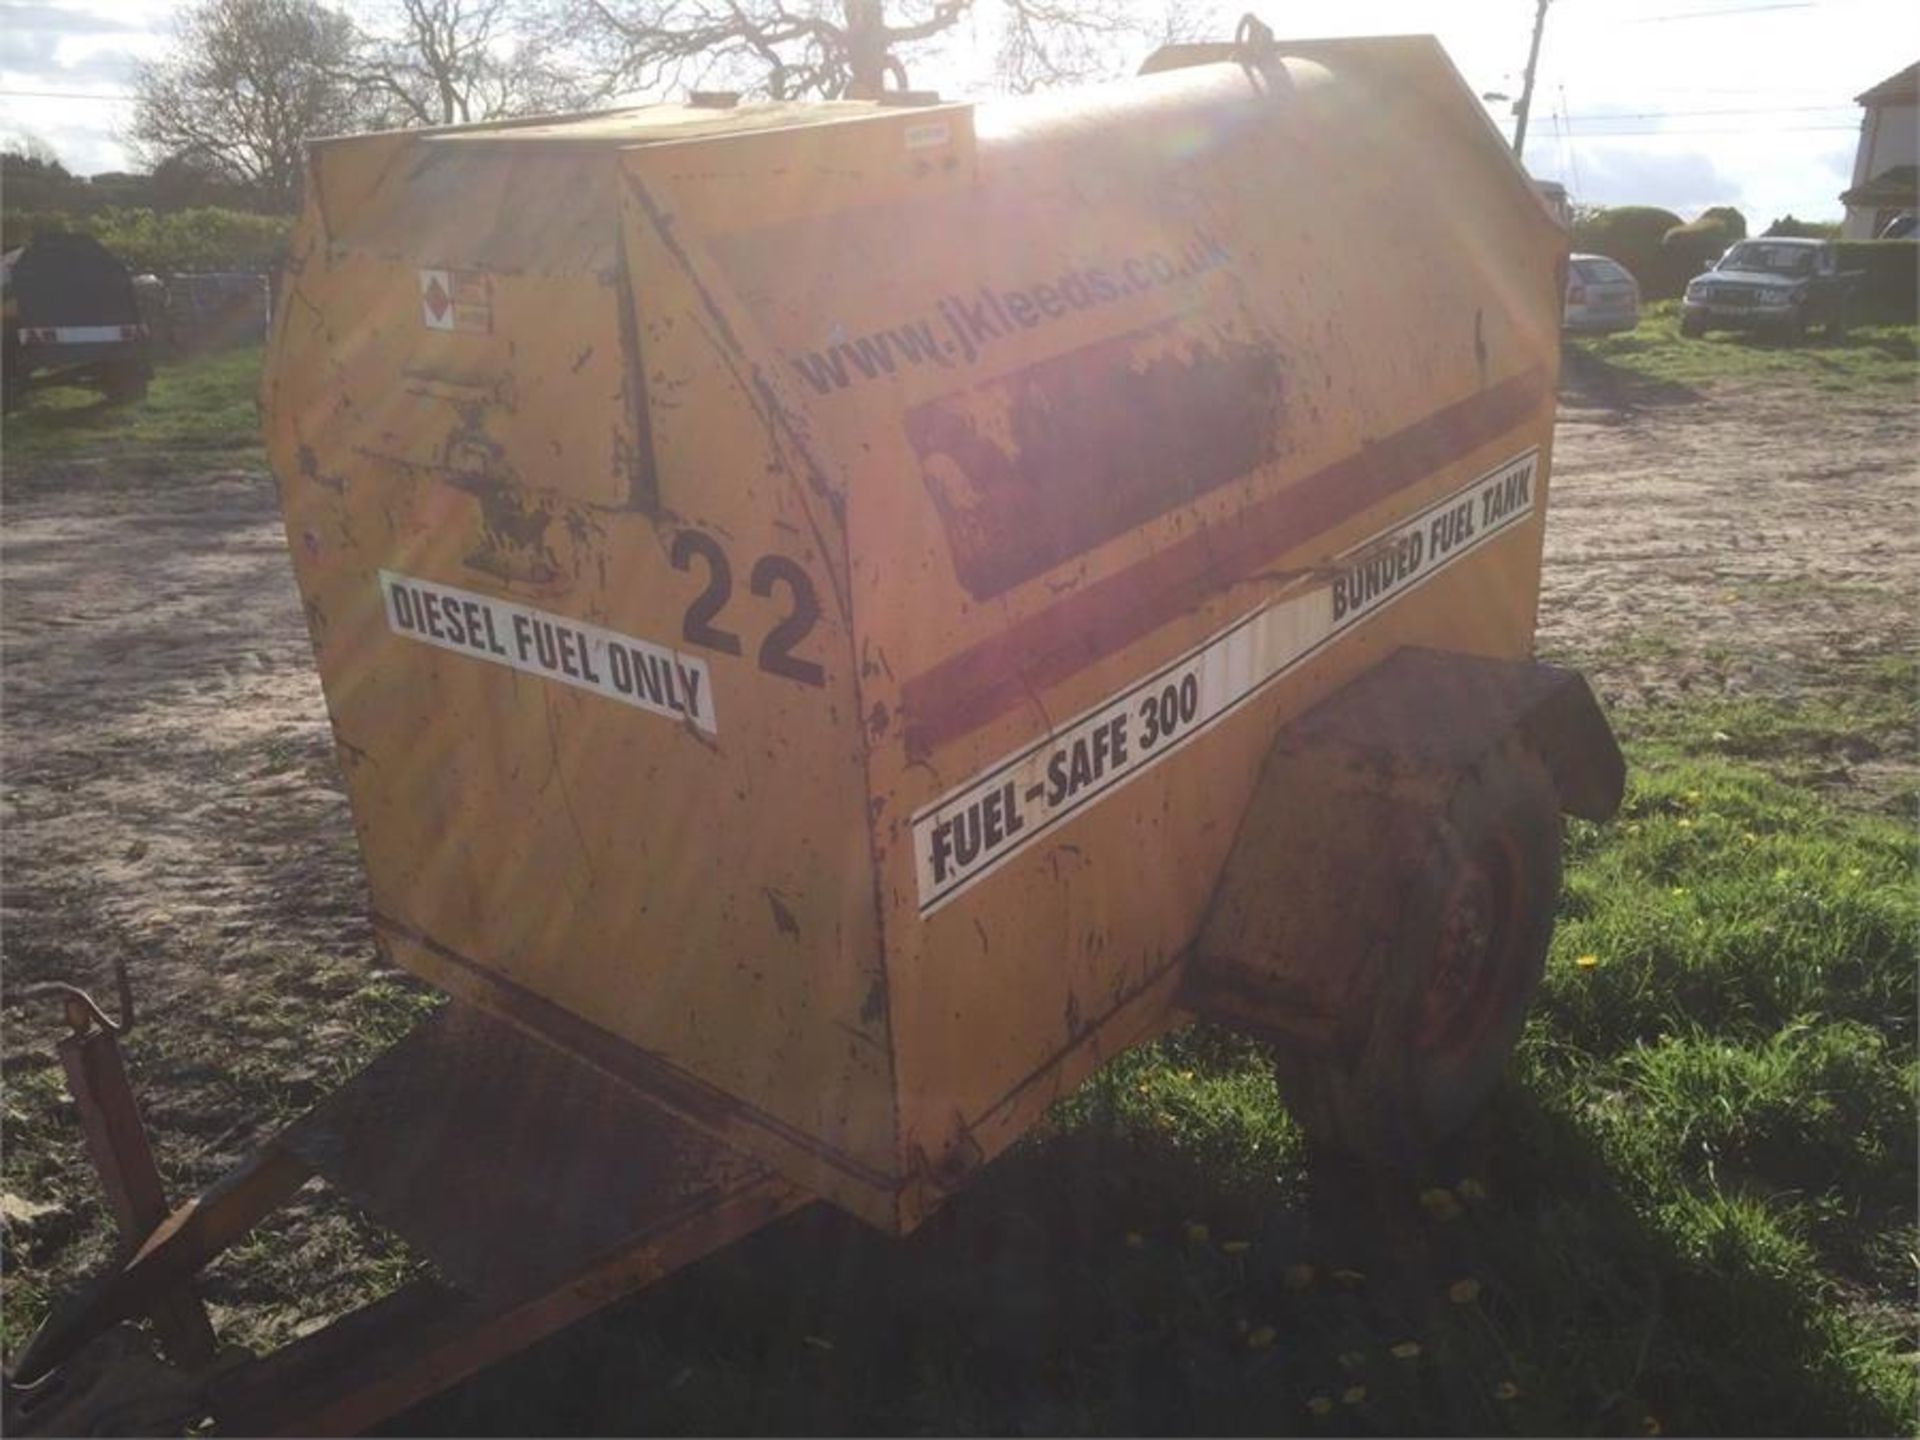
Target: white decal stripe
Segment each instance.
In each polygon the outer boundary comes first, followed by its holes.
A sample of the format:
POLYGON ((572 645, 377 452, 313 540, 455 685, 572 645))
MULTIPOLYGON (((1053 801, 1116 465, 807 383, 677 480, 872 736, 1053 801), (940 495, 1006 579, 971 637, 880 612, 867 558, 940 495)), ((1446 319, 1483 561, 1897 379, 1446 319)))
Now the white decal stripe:
POLYGON ((1537 448, 1526 451, 1341 555, 1333 582, 1283 597, 1250 612, 1169 663, 1030 743, 911 817, 921 916, 929 915, 982 880, 1053 828, 1191 743, 1287 672, 1308 660, 1344 633, 1537 510, 1537 448))
POLYGON ((22 339, 30 343, 94 343, 113 342, 145 336, 144 325, 92 325, 88 326, 46 326, 22 328, 22 339))
POLYGON ((657 644, 532 607, 382 570, 379 577, 387 623, 393 633, 442 649, 585 690, 658 715, 690 722, 709 734, 718 734, 710 672, 704 661, 657 644))

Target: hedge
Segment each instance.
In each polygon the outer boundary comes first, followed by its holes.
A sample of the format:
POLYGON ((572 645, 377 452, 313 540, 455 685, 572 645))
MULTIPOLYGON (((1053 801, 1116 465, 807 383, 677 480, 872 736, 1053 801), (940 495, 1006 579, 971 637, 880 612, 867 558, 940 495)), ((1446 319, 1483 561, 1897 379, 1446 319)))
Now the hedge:
MULTIPOLYGON (((1674 214, 1656 207, 1622 206, 1583 212, 1575 218, 1571 247, 1577 252, 1603 254, 1625 266, 1636 278, 1646 301, 1679 297, 1689 279, 1705 270, 1747 227, 1743 216, 1729 208, 1715 208, 1684 226, 1674 214)), ((1915 323, 1920 317, 1920 242, 1903 240, 1843 242, 1839 245, 1840 269, 1863 272, 1854 315, 1864 323, 1915 323)), ((1769 226, 1768 234, 1826 231, 1830 228, 1784 218, 1769 226)))
POLYGON ((1863 272, 1856 295, 1855 317, 1863 322, 1909 324, 1920 322, 1920 243, 1912 240, 1843 241, 1837 247, 1840 270, 1863 272))
POLYGON ((1665 273, 1670 276, 1678 274, 1682 288, 1686 279, 1705 271, 1730 245, 1748 236, 1747 223, 1742 213, 1734 207, 1714 207, 1706 210, 1692 222, 1669 229, 1662 238, 1663 263, 1671 267, 1665 273))
POLYGON ((90 233, 136 274, 190 271, 271 271, 283 260, 293 223, 289 218, 207 207, 166 213, 145 209, 107 209, 87 216, 63 212, 7 213, 3 246, 10 249, 42 229, 65 229, 90 233))
POLYGON ((1683 226, 1679 216, 1661 208, 1646 206, 1621 206, 1578 214, 1572 229, 1572 249, 1576 252, 1604 255, 1621 264, 1633 274, 1645 299, 1669 298, 1678 295, 1693 272, 1676 253, 1662 249, 1666 233, 1683 226))
POLYGON ((1763 238, 1783 237, 1795 238, 1838 239, 1842 227, 1841 222, 1813 222, 1800 220, 1790 214, 1775 220, 1763 233, 1763 238))

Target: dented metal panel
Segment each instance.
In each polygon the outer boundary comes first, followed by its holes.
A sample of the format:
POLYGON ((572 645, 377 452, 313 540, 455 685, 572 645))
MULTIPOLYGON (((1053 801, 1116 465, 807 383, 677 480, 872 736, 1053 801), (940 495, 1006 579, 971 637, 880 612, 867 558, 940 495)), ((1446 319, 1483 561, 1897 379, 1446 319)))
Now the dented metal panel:
POLYGON ((1097 90, 983 107, 658 112, 330 144, 318 152, 267 386, 272 452, 384 941, 406 966, 522 1023, 873 1223, 905 1230, 1107 1055, 1176 1019, 1175 988, 1271 738, 1283 723, 1403 645, 1517 659, 1530 649, 1549 468, 1563 238, 1432 41, 1390 40, 1287 47, 1269 64, 1207 63, 1097 90))

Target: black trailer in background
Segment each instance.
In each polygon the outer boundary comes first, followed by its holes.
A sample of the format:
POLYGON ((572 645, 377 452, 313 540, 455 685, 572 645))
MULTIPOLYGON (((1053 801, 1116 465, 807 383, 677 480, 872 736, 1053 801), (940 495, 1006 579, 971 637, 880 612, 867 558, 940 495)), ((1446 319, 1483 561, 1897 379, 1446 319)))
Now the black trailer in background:
POLYGON ((127 268, 89 235, 58 232, 40 235, 4 257, 4 403, 11 410, 35 384, 78 384, 100 389, 110 402, 143 397, 151 372, 146 330, 127 268))

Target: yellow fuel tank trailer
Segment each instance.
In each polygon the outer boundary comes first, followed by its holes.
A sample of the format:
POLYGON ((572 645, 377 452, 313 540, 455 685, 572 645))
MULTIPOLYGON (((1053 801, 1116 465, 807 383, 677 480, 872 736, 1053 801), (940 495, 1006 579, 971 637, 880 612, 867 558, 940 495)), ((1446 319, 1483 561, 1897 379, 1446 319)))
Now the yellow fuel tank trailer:
POLYGON ((1171 48, 1131 82, 1009 103, 685 105, 318 143, 264 382, 270 453, 385 950, 408 970, 537 1035, 801 1186, 889 1230, 907 1230, 1107 1057, 1199 1012, 1272 1038, 1285 1092, 1311 1130, 1368 1153, 1406 1153, 1458 1122, 1498 1070, 1539 973, 1558 876, 1559 812, 1606 815, 1619 798, 1620 756, 1581 681, 1530 661, 1548 492, 1566 239, 1435 42, 1412 38, 1171 48))
POLYGON ((906 1231, 1109 1055, 1199 1013, 1267 1038, 1283 1094, 1308 1133, 1373 1158, 1407 1159, 1469 1115, 1499 1072, 1540 974, 1558 888, 1561 812, 1606 817, 1622 790, 1621 756, 1583 681, 1530 658, 1549 476, 1565 237, 1433 41, 1278 43, 1248 23, 1236 44, 1165 49, 1130 83, 1001 105, 699 105, 331 141, 315 146, 264 385, 271 459, 385 950, 457 997, 199 1195, 169 1211, 117 1045, 132 1012, 124 970, 119 1021, 67 985, 61 1059, 124 1244, 100 1277, 56 1308, 6 1377, 7 1433, 108 1433, 144 1422, 246 1434, 353 1433, 820 1196, 888 1230, 906 1231), (318 1175, 409 1241, 436 1272, 256 1360, 224 1358, 192 1277, 318 1175), (170 1365, 127 1351, 121 1320, 148 1314, 170 1365))

